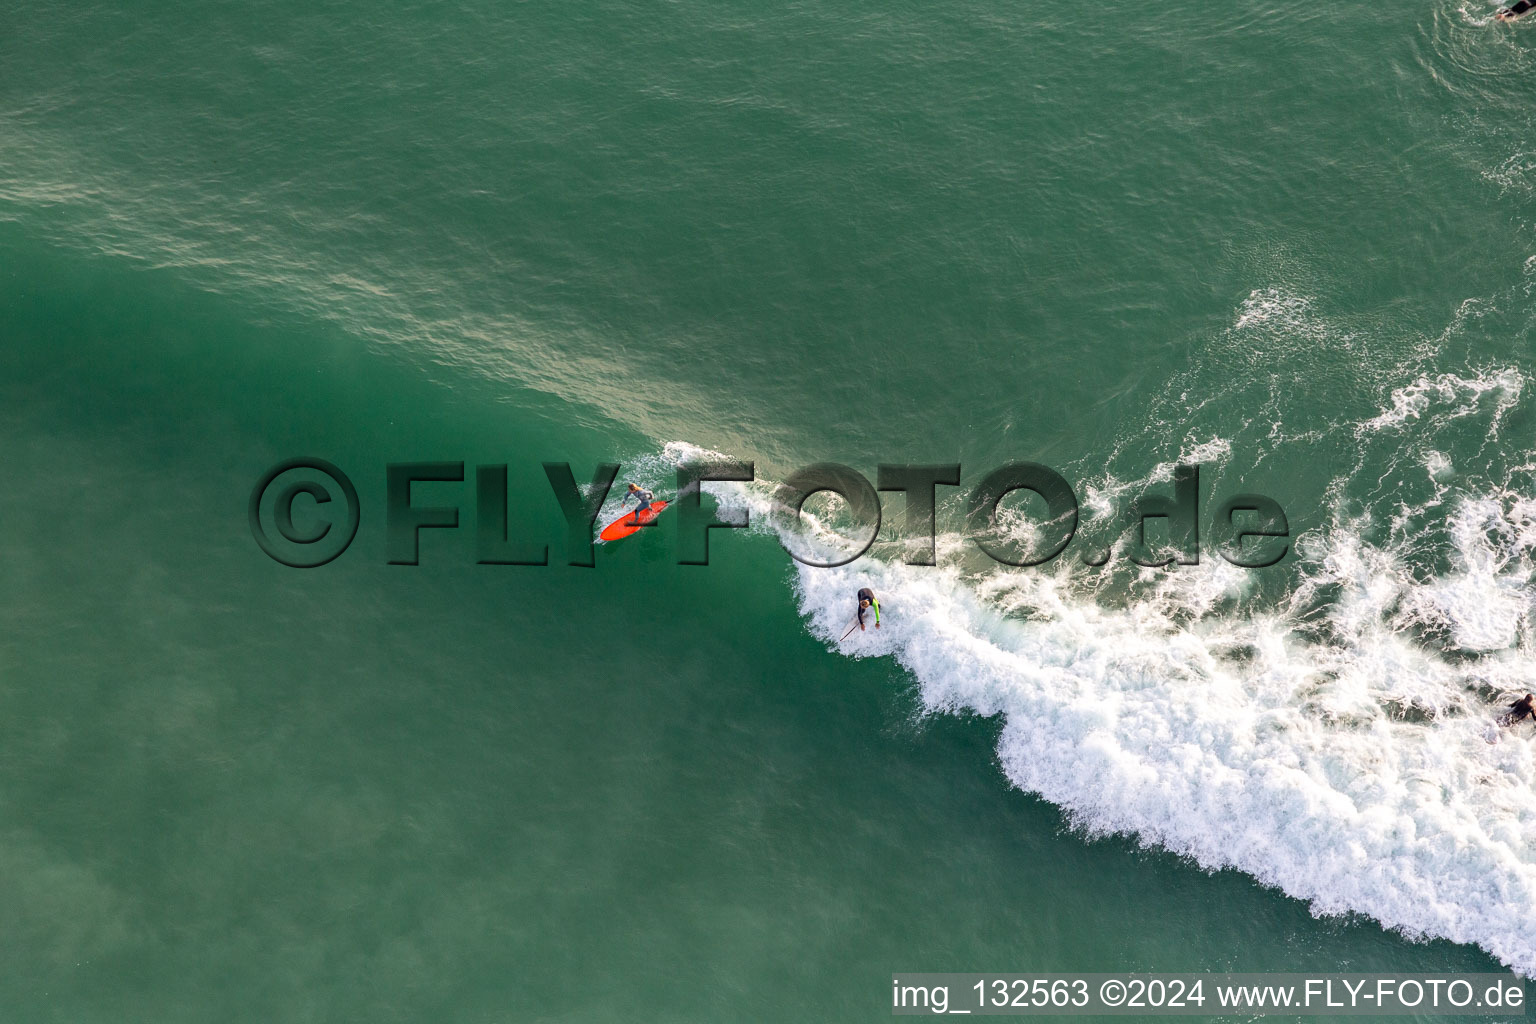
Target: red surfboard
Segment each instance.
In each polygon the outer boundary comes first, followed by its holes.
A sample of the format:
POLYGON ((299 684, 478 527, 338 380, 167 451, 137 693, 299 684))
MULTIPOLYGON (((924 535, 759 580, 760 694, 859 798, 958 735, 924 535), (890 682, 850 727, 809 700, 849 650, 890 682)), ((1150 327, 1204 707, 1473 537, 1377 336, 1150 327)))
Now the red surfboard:
POLYGON ((654 501, 647 510, 639 514, 637 524, 635 512, 631 512, 605 526, 598 536, 602 541, 613 541, 629 536, 653 521, 659 513, 667 507, 668 503, 664 501, 654 501))

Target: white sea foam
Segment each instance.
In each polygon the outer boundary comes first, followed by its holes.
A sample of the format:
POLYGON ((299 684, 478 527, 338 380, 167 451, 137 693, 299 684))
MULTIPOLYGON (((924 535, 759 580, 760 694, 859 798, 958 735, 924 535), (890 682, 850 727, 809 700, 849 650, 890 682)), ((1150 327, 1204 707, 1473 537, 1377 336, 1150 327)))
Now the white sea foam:
POLYGON ((1519 402, 1524 386, 1524 378, 1516 369, 1506 367, 1464 376, 1444 372, 1433 377, 1422 376, 1410 384, 1392 390, 1390 394, 1391 407, 1360 425, 1359 432, 1364 433, 1397 427, 1420 419, 1432 410, 1443 420, 1457 419, 1478 413, 1484 402, 1492 402, 1493 428, 1495 433, 1505 412, 1519 402))
POLYGON ((1277 287, 1253 290, 1243 302, 1233 325, 1234 329, 1239 331, 1258 328, 1280 330, 1289 337, 1301 337, 1314 341, 1325 340, 1332 335, 1329 325, 1317 316, 1312 298, 1277 287))
POLYGON ((857 634, 843 647, 854 656, 892 655, 916 677, 926 709, 1005 716, 998 754, 1010 781, 1059 805, 1090 832, 1125 832, 1192 857, 1206 868, 1235 867, 1312 903, 1319 912, 1359 911, 1407 932, 1476 943, 1527 974, 1536 970, 1536 808, 1534 743, 1522 734, 1492 746, 1483 739, 1492 709, 1476 696, 1478 683, 1491 692, 1526 686, 1525 657, 1467 670, 1434 654, 1403 628, 1430 607, 1468 648, 1510 647, 1526 610, 1514 577, 1502 577, 1471 541, 1462 575, 1422 588, 1408 581, 1390 554, 1358 544, 1333 549, 1310 570, 1340 591, 1324 618, 1322 634, 1286 613, 1223 615, 1205 610, 1225 606, 1244 584, 1238 571, 1209 565, 1180 569, 1150 594, 1118 609, 1079 600, 1052 574, 1009 574, 1013 602, 1030 608, 1027 620, 1010 617, 952 568, 923 569, 874 563, 798 572, 801 609, 817 635, 834 642, 848 618, 852 591, 869 584, 882 594, 887 624, 880 632, 857 634))

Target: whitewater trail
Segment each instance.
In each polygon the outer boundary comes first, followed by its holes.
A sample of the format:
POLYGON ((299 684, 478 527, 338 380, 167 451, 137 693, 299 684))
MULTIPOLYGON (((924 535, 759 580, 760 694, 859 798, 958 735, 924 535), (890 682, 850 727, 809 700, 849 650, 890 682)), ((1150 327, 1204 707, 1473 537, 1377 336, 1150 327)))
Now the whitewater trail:
MULTIPOLYGON (((1297 539, 1292 583, 1282 600, 1255 600, 1252 575, 1207 555, 1198 566, 1132 571, 1133 583, 1112 601, 1095 592, 1094 571, 1069 555, 1043 568, 977 570, 961 534, 940 533, 938 567, 908 566, 887 546, 839 569, 794 565, 799 609, 812 633, 845 657, 891 657, 912 675, 925 712, 1001 716, 998 759, 1011 784, 1060 806, 1087 834, 1126 834, 1189 858, 1208 870, 1234 868, 1309 903, 1317 914, 1361 913, 1412 937, 1436 936, 1479 946, 1525 975, 1536 971, 1536 738, 1529 727, 1490 733, 1500 703, 1530 687, 1531 580, 1536 539, 1536 503, 1511 486, 1465 494, 1442 482, 1452 470, 1432 431, 1423 433, 1412 466, 1433 488, 1421 505, 1392 509, 1386 539, 1370 539, 1372 517, 1340 497, 1328 524, 1297 539), (838 642, 851 618, 854 591, 867 584, 881 596, 885 625, 838 642), (1439 568, 1426 569, 1425 549, 1440 550, 1439 568)), ((1340 428, 1402 447, 1401 426, 1484 416, 1491 430, 1521 400, 1525 378, 1511 368, 1416 378, 1390 392, 1378 415, 1340 428)), ((748 508, 757 532, 775 532, 770 482, 705 485, 718 500, 748 508)), ((663 487, 679 463, 720 454, 674 442, 633 463, 639 476, 663 487)), ((1221 462, 1231 445, 1218 439, 1184 446, 1182 460, 1221 462)), ((1112 504, 1130 485, 1107 478, 1084 505, 1112 504)), ((1166 483, 1171 464, 1157 466, 1141 483, 1166 483)))

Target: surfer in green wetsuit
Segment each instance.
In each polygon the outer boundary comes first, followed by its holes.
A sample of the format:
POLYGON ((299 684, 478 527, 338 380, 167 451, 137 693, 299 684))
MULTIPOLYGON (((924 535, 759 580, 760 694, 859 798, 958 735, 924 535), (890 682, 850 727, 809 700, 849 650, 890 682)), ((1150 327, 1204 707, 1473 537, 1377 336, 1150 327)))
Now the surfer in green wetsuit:
POLYGON ((654 498, 653 492, 643 488, 632 482, 627 485, 627 492, 621 505, 627 506, 632 498, 638 503, 633 518, 636 524, 640 524, 640 514, 649 509, 654 498))
POLYGON ((864 615, 866 610, 872 608, 874 614, 875 628, 880 629, 880 610, 878 601, 870 588, 860 588, 857 595, 858 603, 858 624, 861 631, 865 629, 864 615))

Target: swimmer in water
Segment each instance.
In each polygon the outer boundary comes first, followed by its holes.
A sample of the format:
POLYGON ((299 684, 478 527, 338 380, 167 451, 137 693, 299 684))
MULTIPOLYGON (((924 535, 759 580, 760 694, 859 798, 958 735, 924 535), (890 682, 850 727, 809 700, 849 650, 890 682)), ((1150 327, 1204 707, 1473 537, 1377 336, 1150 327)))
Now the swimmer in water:
POLYGON ((1514 21, 1530 13, 1536 6, 1536 0, 1519 0, 1515 3, 1499 12, 1495 15, 1496 20, 1514 21))
POLYGON ((1524 697, 1511 704, 1510 710, 1500 717, 1500 724, 1507 726, 1513 726, 1528 717, 1536 718, 1536 696, 1528 692, 1524 697))

